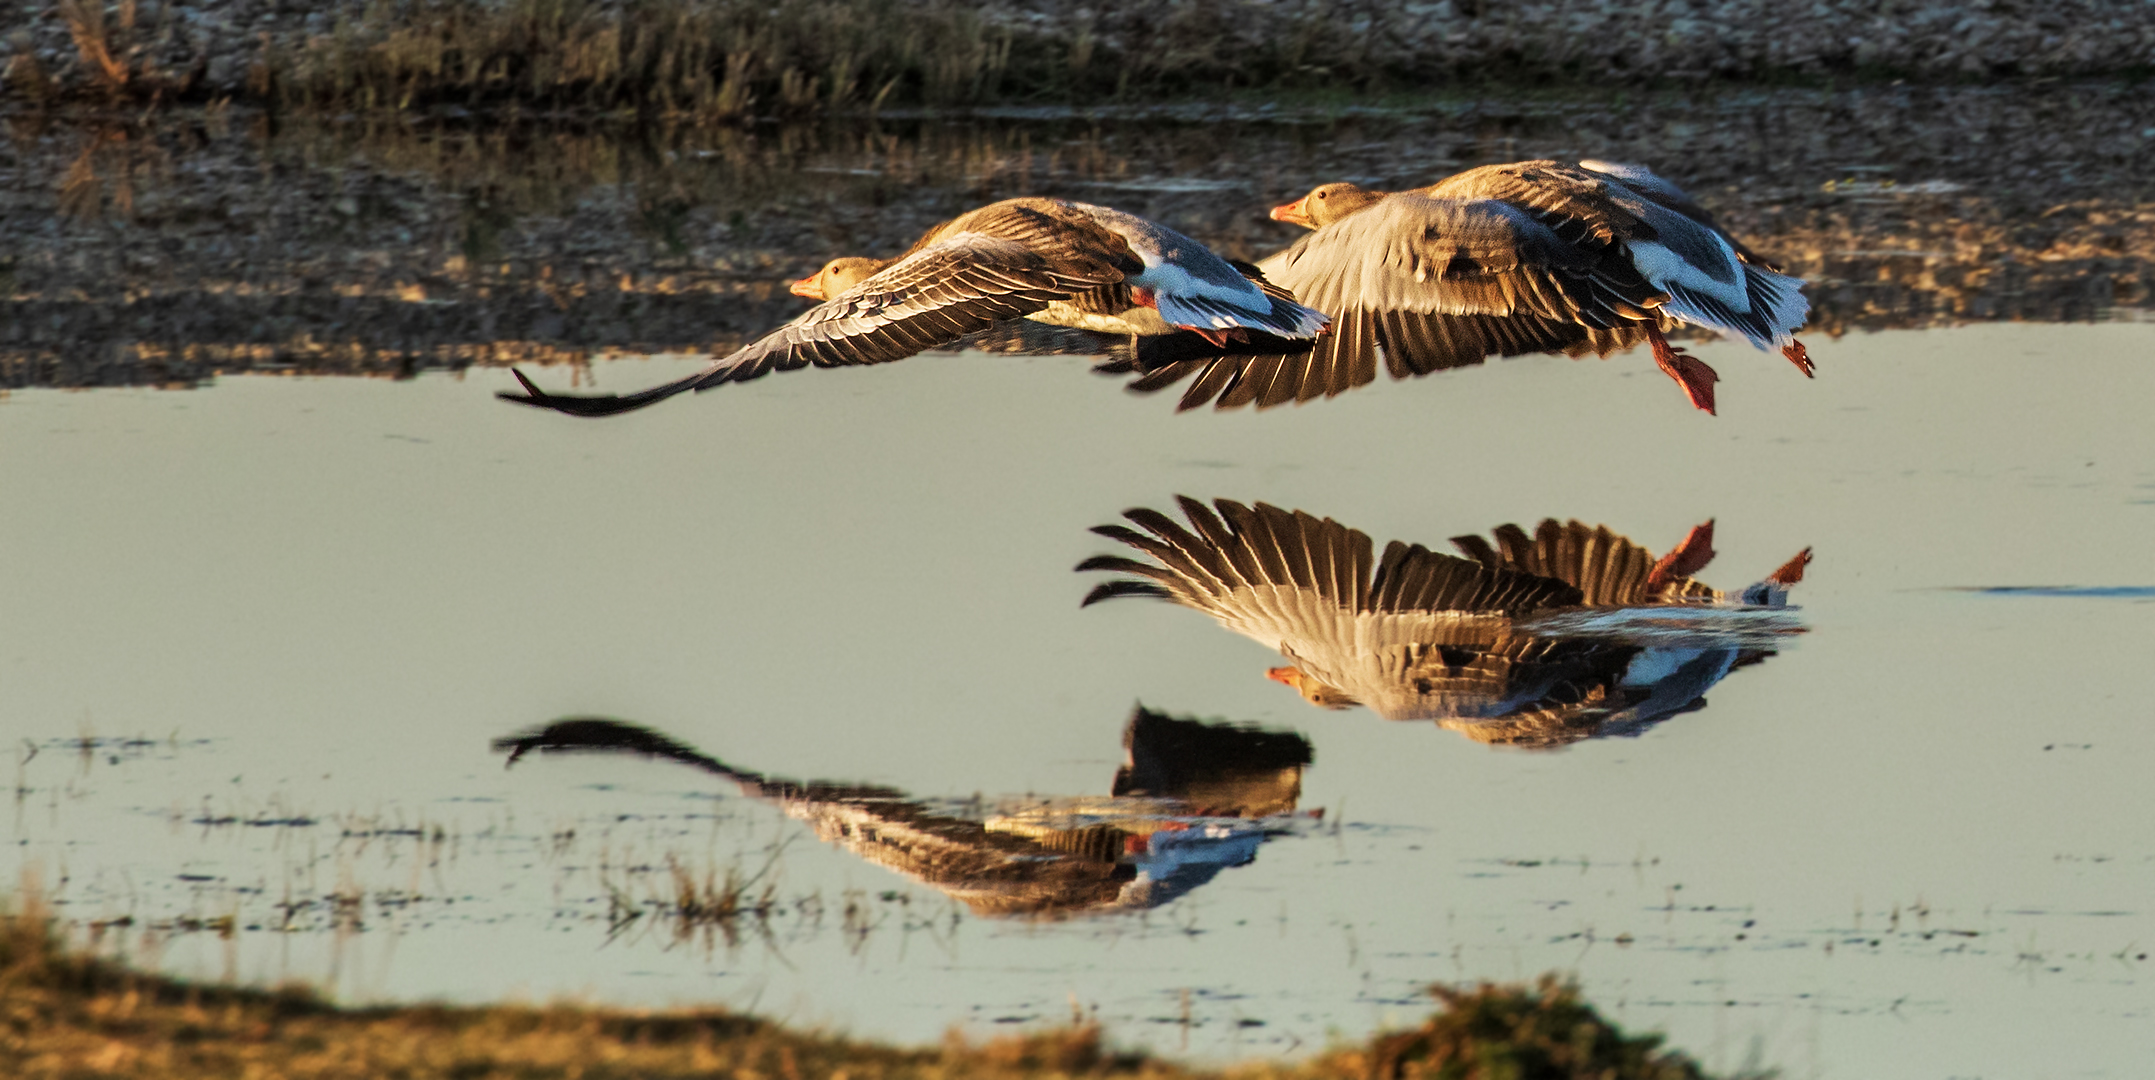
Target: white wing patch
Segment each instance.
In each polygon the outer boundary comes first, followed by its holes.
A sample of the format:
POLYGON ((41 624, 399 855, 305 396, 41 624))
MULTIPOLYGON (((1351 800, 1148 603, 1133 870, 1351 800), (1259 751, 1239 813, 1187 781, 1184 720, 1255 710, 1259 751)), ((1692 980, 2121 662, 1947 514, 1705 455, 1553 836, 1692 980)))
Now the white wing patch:
POLYGON ((1239 286, 1220 284, 1198 278, 1176 263, 1161 260, 1156 250, 1147 250, 1133 245, 1133 249, 1146 264, 1146 270, 1129 280, 1130 285, 1151 289, 1164 300, 1170 296, 1202 297, 1249 310, 1253 313, 1269 312, 1271 300, 1254 284, 1239 274, 1234 277, 1239 286))
MULTIPOLYGON (((1749 314, 1751 307, 1744 281, 1743 267, 1727 242, 1710 231, 1700 228, 1698 232, 1712 240, 1712 251, 1721 255, 1721 265, 1701 266, 1658 242, 1635 240, 1627 242, 1632 263, 1652 285, 1663 291, 1672 291, 1672 286, 1710 296, 1736 313, 1749 314)), ((1681 315, 1672 305, 1668 310, 1681 315)))

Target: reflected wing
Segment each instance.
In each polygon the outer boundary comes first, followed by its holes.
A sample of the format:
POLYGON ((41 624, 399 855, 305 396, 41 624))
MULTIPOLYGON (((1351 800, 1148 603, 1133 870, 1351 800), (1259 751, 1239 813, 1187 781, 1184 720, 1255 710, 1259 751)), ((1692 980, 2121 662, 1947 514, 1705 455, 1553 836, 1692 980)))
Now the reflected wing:
POLYGON ((541 391, 518 372, 526 393, 498 395, 506 400, 581 416, 612 415, 640 408, 682 392, 755 379, 776 370, 884 363, 951 343, 995 323, 1042 310, 1049 302, 1121 282, 1143 267, 1120 239, 1097 229, 1072 235, 1064 219, 1025 205, 998 204, 957 220, 960 230, 917 249, 855 287, 697 373, 674 382, 629 395, 556 395, 541 391))
POLYGON ((1390 720, 1480 721, 1553 711, 1567 716, 1602 709, 1611 698, 1629 660, 1640 651, 1624 644, 1526 636, 1505 632, 1488 641, 1440 646, 1398 647, 1377 657, 1383 676, 1368 681, 1378 691, 1362 703, 1390 720))
MULTIPOLYGON (((1178 893, 1170 881, 1144 885, 1127 854, 1133 838, 1173 840, 1174 815, 1192 814, 1256 816, 1292 812, 1299 793, 1300 768, 1311 761, 1309 743, 1298 735, 1178 719, 1138 709, 1124 731, 1133 764, 1117 777, 1117 796, 1085 803, 1081 813, 1056 813, 1029 795, 1019 815, 983 819, 983 804, 937 805, 888 787, 777 780, 726 765, 679 741, 645 727, 599 718, 570 718, 493 742, 511 766, 525 753, 626 752, 675 761, 733 781, 749 796, 765 800, 813 829, 819 838, 961 901, 980 915, 1058 917, 1089 909, 1160 904, 1178 893), (1151 799, 1123 790, 1149 784, 1151 799)), ((1244 830, 1227 846, 1230 854, 1259 840, 1263 830, 1244 830)), ((1181 876, 1181 890, 1209 878, 1202 867, 1181 876)))
POLYGON ((1575 519, 1561 524, 1554 519, 1543 519, 1532 536, 1513 523, 1493 529, 1494 543, 1475 535, 1455 537, 1450 542, 1467 557, 1491 569, 1511 570, 1564 581, 1581 591, 1582 603, 1589 606, 1623 606, 1686 597, 1716 595, 1713 590, 1689 577, 1711 558, 1711 522, 1694 530, 1670 557, 1675 560, 1664 567, 1646 548, 1602 526, 1589 526, 1575 519))
POLYGON ((1312 666, 1343 691, 1369 692, 1346 673, 1361 671, 1380 650, 1401 643, 1440 643, 1492 637, 1492 625, 1512 614, 1577 603, 1579 592, 1564 583, 1501 569, 1398 542, 1389 543, 1381 561, 1373 560, 1369 537, 1332 521, 1263 504, 1252 507, 1228 500, 1216 501, 1217 513, 1194 499, 1177 498, 1190 528, 1154 510, 1134 509, 1125 516, 1143 532, 1112 524, 1094 530, 1152 557, 1153 563, 1108 555, 1086 560, 1077 569, 1114 571, 1135 576, 1098 585, 1084 602, 1134 595, 1161 597, 1210 614, 1223 625, 1312 666))

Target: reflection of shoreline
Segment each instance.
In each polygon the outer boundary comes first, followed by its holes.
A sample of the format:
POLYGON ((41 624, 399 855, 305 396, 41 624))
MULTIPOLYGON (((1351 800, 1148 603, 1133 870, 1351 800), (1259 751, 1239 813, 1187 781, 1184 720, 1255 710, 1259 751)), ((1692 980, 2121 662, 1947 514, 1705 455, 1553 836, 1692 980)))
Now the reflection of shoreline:
POLYGON ((166 114, 145 127, 26 128, 0 220, 12 246, 0 256, 0 386, 188 385, 217 374, 249 371, 390 376, 479 365, 579 362, 611 354, 711 350, 754 336, 801 309, 781 286, 840 251, 897 251, 937 219, 1004 194, 1067 194, 1147 214, 1241 258, 1263 255, 1295 238, 1262 211, 1318 182, 1346 177, 1421 184, 1472 164, 1550 154, 1648 162, 1686 184, 1732 228, 1811 283, 1814 334, 2010 320, 2076 321, 2150 307, 2155 225, 2137 212, 2155 162, 2155 100, 2111 84, 2064 85, 2039 96, 1982 87, 1761 91, 1738 100, 1661 100, 1618 111, 1604 101, 1472 102, 1443 110, 1306 125, 995 119, 741 130, 301 125, 259 137, 239 118, 166 114))

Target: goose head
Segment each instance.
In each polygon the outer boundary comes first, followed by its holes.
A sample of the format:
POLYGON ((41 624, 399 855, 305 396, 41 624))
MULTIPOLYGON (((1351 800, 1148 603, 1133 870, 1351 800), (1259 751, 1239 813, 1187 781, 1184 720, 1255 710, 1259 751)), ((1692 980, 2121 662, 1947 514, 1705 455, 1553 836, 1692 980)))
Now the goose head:
POLYGON ((885 267, 889 261, 862 257, 841 257, 827 262, 816 274, 790 283, 789 290, 792 294, 822 301, 827 301, 846 292, 885 267))
POLYGON ((1346 693, 1325 683, 1295 666, 1283 666, 1267 669, 1266 678, 1294 688, 1311 704, 1325 709, 1342 710, 1360 703, 1346 693))
POLYGON ((1368 190, 1349 182, 1336 182, 1317 186, 1299 200, 1273 208, 1269 215, 1272 219, 1300 225, 1312 229, 1321 228, 1371 205, 1385 197, 1388 193, 1368 190))

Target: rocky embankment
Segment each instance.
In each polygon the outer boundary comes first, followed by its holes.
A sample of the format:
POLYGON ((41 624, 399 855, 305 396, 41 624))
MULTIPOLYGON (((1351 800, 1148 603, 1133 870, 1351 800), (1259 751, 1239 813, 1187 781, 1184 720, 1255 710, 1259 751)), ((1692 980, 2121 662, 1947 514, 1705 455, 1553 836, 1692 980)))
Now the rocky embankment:
POLYGON ((144 121, 69 122, 18 114, 0 152, 0 386, 189 385, 222 372, 279 371, 396 375, 475 364, 581 362, 607 353, 722 350, 803 308, 783 287, 835 254, 896 252, 933 222, 991 199, 1022 193, 1064 194, 1156 216, 1232 254, 1255 258, 1292 241, 1296 230, 1265 219, 1264 209, 1332 178, 1405 187, 1489 160, 1594 156, 1647 163, 1685 184, 1735 232, 1811 281, 1815 334, 2000 320, 2088 320, 2155 305, 2155 96, 2130 83, 2036 83, 1997 87, 1637 95, 1632 101, 1461 102, 1396 113, 1284 121, 1223 112, 1128 123, 1051 118, 740 128, 283 124, 235 110, 159 113, 144 121))

